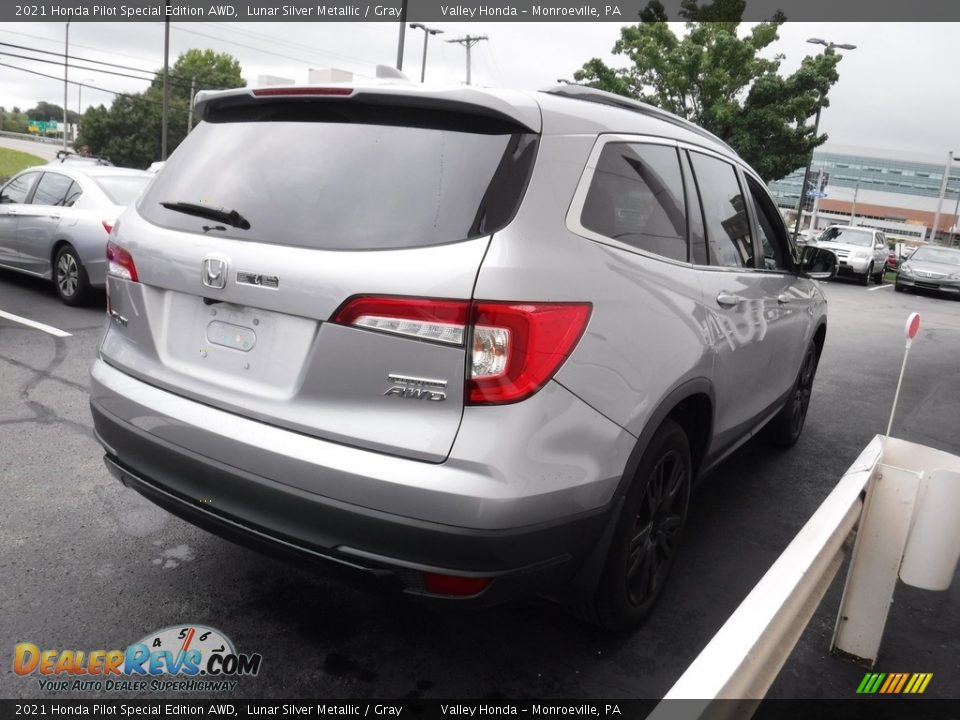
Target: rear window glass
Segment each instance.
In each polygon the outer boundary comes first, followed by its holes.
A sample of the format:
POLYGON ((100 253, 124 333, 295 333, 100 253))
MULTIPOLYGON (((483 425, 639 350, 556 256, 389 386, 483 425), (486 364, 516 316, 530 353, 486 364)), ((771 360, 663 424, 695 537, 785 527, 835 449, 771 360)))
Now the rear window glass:
POLYGON ((105 176, 92 177, 95 183, 106 195, 113 204, 123 206, 131 204, 140 196, 147 184, 153 178, 149 176, 105 176))
MULTIPOLYGON (((280 120, 201 123, 185 140, 137 206, 148 221, 165 227, 200 233, 204 226, 218 228, 218 235, 260 242, 322 249, 371 250, 426 246, 458 241, 491 233, 508 224, 520 203, 536 150, 536 135, 510 132, 461 132, 468 122, 431 125, 378 124, 366 118, 361 122, 280 120), (250 225, 245 229, 224 222, 166 209, 161 203, 186 203, 240 214, 250 225)), ((392 114, 388 107, 378 111, 385 119, 392 114)))

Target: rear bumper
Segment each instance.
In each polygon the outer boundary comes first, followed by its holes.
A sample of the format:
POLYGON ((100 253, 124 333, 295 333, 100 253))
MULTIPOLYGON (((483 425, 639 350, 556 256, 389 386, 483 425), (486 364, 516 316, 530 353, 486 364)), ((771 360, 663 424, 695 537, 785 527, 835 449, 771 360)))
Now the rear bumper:
MULTIPOLYGON (((611 495, 604 503, 543 521, 505 527, 471 527, 395 513, 376 508, 339 499, 291 485, 279 462, 271 473, 257 472, 240 458, 251 449, 236 437, 232 456, 214 442, 198 446, 197 437, 208 431, 203 425, 178 428, 179 442, 161 436, 169 421, 160 418, 163 402, 149 410, 140 405, 137 415, 122 417, 112 410, 127 407, 126 402, 109 402, 103 369, 95 370, 91 406, 97 437, 106 449, 105 461, 112 474, 156 504, 198 526, 239 543, 297 560, 323 566, 346 579, 427 598, 452 599, 427 592, 422 573, 491 577, 491 583, 480 594, 454 600, 476 604, 495 604, 533 593, 565 599, 575 599, 593 587, 600 570, 610 528, 617 515, 620 499, 611 495)), ((381 475, 378 465, 420 472, 431 480, 440 481, 448 473, 447 484, 462 482, 462 469, 384 456, 350 448, 353 462, 381 475)), ((322 488, 324 476, 335 478, 338 468, 310 465, 322 488)), ((167 411, 190 401, 150 387, 165 398, 167 411)), ((511 502, 487 498, 492 513, 498 504, 506 513, 511 502)), ((331 464, 335 466, 335 445, 310 438, 310 442, 329 447, 331 464)), ((297 435, 290 433, 291 454, 296 455, 297 435)), ((206 407, 207 411, 238 419, 227 413, 206 407)), ((530 497, 516 497, 516 504, 528 503, 530 497)), ((465 506, 480 499, 462 498, 465 506)))

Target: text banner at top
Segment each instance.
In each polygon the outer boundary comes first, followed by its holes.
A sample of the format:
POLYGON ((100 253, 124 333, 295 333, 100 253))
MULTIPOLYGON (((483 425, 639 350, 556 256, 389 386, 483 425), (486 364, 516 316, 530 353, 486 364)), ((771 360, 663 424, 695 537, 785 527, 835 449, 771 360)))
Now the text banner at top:
MULTIPOLYGON (((380 2, 305 0, 256 0, 252 2, 222 2, 190 0, 50 0, 38 2, 0 2, 0 22, 134 22, 168 20, 175 22, 233 21, 326 22, 400 22, 404 3, 400 0, 380 2)), ((624 24, 637 22, 648 0, 552 0, 543 3, 530 0, 483 2, 453 2, 446 0, 408 0, 405 20, 411 22, 617 22, 624 24)), ((770 20, 779 12, 792 21, 960 21, 960 2, 939 0, 913 0, 909 3, 890 0, 748 0, 742 19, 746 21, 770 20)), ((668 20, 682 20, 680 0, 663 0, 663 8, 668 20)))

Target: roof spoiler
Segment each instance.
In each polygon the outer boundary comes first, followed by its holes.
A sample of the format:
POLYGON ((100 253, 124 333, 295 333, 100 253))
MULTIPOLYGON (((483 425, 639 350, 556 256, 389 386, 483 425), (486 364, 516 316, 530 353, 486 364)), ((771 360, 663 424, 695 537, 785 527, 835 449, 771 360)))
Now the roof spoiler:
POLYGON ((379 85, 360 85, 345 83, 325 85, 299 85, 286 87, 244 88, 222 91, 201 91, 197 94, 194 107, 199 120, 208 120, 215 114, 232 109, 250 108, 262 103, 280 102, 299 103, 355 103, 367 106, 380 106, 404 109, 442 111, 467 115, 508 124, 523 131, 540 133, 542 125, 539 106, 530 94, 510 91, 491 92, 468 87, 446 88, 425 88, 417 84, 386 83, 379 85))

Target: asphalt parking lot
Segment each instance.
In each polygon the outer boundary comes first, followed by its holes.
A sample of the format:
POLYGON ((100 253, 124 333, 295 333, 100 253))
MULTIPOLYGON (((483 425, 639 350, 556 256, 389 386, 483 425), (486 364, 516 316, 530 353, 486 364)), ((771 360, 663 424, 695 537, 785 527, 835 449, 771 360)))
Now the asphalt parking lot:
MULTIPOLYGON (((910 311, 920 311, 924 326, 911 354, 893 435, 960 455, 960 301, 895 293, 889 286, 866 289, 841 281, 828 284, 830 326, 804 434, 796 448, 781 454, 750 442, 697 490, 685 546, 655 617, 632 635, 614 636, 584 625, 559 608, 535 599, 487 611, 440 610, 364 593, 220 540, 169 515, 113 480, 104 469, 87 407, 87 375, 103 323, 103 303, 77 309, 61 306, 49 284, 0 271, 0 310, 69 332, 59 338, 0 317, 0 622, 0 697, 46 697, 34 679, 14 675, 10 658, 16 642, 30 642, 44 648, 121 649, 154 630, 189 622, 222 629, 242 651, 263 654, 263 669, 235 692, 241 697, 386 698, 656 698, 664 694, 809 517, 868 441, 885 428, 903 352, 903 324, 910 311)), ((877 670, 935 673, 926 696, 960 698, 960 587, 956 580, 946 593, 928 593, 899 587, 877 670)), ((826 654, 840 592, 836 582, 771 692, 771 697, 852 698, 864 670, 826 654)))

